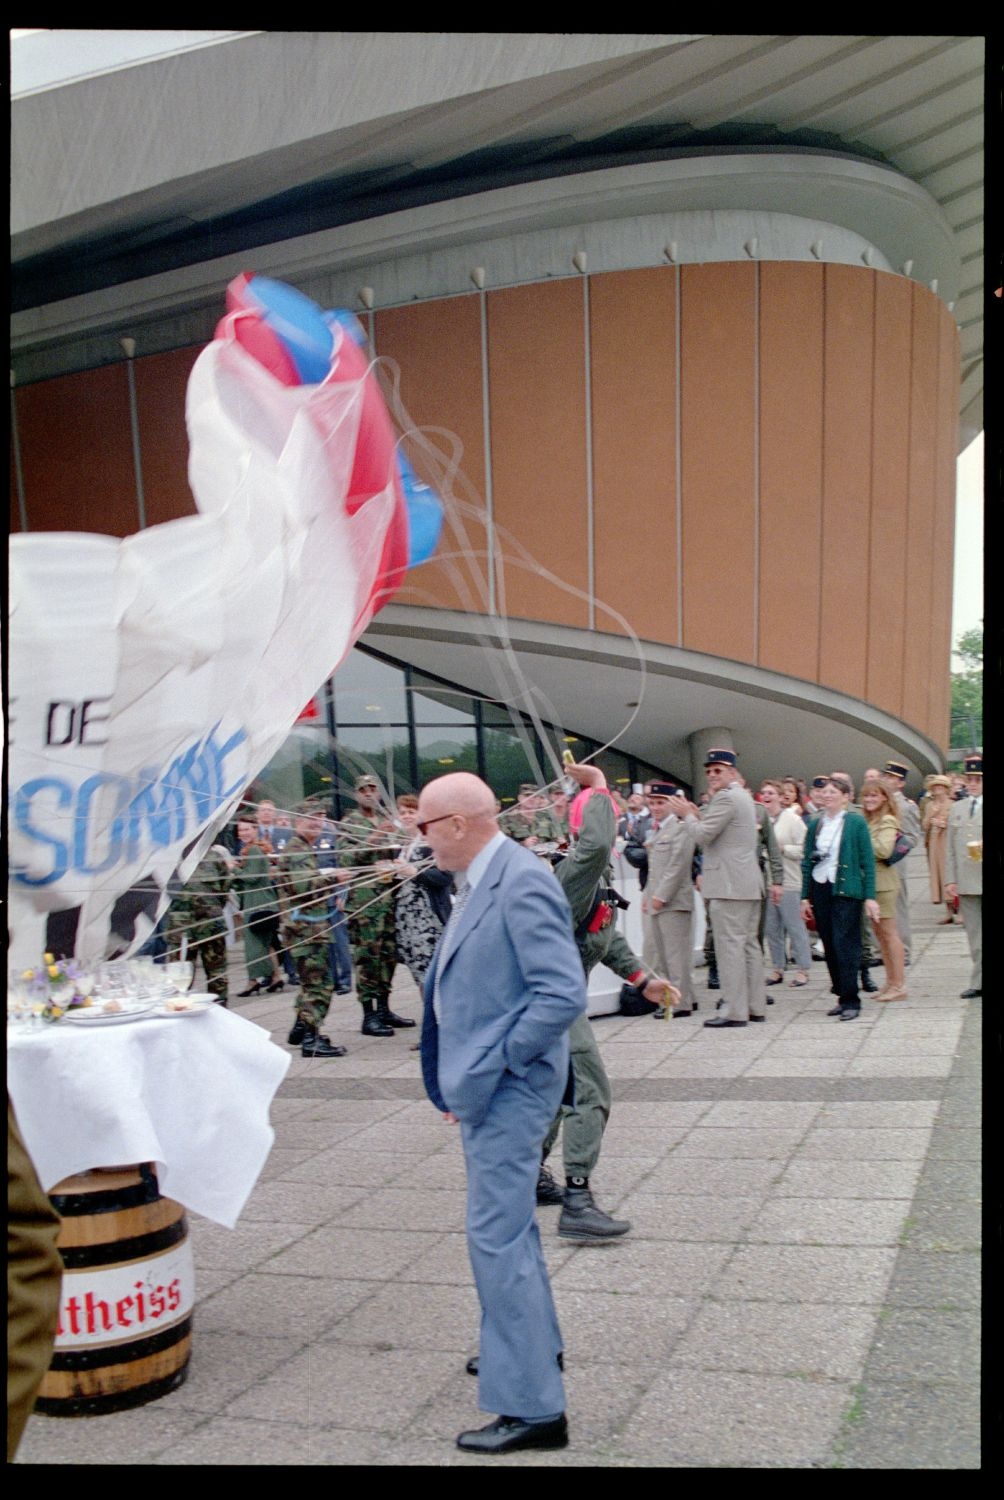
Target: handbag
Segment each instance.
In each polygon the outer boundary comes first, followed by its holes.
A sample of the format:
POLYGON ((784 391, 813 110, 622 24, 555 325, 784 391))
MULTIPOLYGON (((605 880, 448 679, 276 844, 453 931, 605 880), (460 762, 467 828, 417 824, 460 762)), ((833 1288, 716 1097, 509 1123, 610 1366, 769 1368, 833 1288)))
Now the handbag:
POLYGON ((641 992, 640 988, 626 982, 622 986, 619 998, 619 1014, 632 1017, 650 1015, 662 1008, 657 1002, 647 1000, 641 992))
POLYGON ((904 833, 898 832, 892 852, 883 862, 888 866, 893 866, 905 857, 911 850, 913 846, 904 833))

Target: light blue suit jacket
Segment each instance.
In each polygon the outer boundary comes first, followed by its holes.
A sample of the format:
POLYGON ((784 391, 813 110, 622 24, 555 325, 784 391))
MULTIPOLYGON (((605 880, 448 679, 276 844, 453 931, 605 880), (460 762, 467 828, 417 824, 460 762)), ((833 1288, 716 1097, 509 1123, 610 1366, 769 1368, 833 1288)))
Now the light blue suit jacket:
POLYGON ((560 887, 546 863, 511 840, 498 848, 461 914, 440 974, 441 943, 426 977, 422 1048, 423 1077, 430 1098, 439 1110, 450 1110, 465 1124, 481 1123, 506 1071, 526 1080, 536 1093, 560 1103, 568 1078, 567 1029, 586 1008, 585 979, 573 935, 570 911, 560 887), (441 1020, 437 1023, 432 1001, 438 974, 441 1020))

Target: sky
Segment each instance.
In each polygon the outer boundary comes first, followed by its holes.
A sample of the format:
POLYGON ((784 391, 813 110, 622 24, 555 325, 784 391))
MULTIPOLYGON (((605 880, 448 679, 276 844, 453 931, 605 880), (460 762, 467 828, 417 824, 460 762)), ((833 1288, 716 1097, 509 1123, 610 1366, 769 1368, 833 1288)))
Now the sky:
MULTIPOLYGON (((957 487, 952 632, 953 646, 963 632, 981 626, 983 615, 983 576, 984 436, 982 432, 960 455, 957 464, 957 487)), ((953 669, 961 665, 953 656, 953 669)))

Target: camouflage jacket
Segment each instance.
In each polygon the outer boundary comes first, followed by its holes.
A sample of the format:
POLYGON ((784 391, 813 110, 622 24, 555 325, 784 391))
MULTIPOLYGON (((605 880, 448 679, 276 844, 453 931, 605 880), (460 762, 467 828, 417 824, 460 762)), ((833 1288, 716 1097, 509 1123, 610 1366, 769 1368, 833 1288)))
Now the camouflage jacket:
POLYGON ((322 871, 317 853, 312 845, 298 835, 294 835, 280 854, 276 881, 284 929, 292 929, 307 937, 315 934, 326 940, 330 919, 328 911, 328 897, 333 884, 322 871))
MULTIPOLYGON (((351 812, 341 821, 339 836, 339 862, 343 868, 361 869, 397 858, 403 838, 392 831, 380 832, 380 825, 386 821, 382 815, 376 820, 368 818, 359 808, 351 812), (370 840, 376 832, 379 840, 371 845, 370 840)), ((357 876, 349 885, 345 897, 345 912, 351 916, 364 906, 375 917, 388 912, 393 905, 395 886, 375 873, 371 881, 357 876)))
POLYGON ((169 927, 202 928, 214 933, 223 931, 223 908, 232 885, 231 871, 224 856, 211 847, 202 857, 193 873, 171 901, 169 927))

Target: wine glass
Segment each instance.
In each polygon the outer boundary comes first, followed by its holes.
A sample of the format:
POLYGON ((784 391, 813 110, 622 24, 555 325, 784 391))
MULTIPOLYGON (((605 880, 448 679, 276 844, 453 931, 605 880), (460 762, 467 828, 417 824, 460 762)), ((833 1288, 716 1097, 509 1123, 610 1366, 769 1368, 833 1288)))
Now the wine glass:
POLYGON ((164 966, 166 980, 172 991, 179 994, 187 993, 194 981, 194 962, 179 960, 167 962, 164 966))

